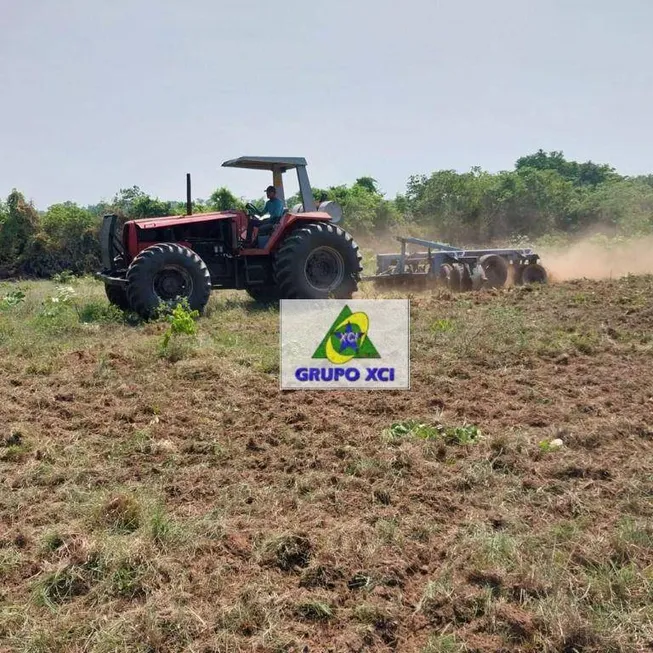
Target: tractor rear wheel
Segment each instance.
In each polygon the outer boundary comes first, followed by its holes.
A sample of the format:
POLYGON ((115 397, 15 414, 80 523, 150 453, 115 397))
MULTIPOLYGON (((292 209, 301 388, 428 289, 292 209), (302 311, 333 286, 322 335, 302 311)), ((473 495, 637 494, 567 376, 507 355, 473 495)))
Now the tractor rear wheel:
POLYGON ((291 299, 350 299, 357 290, 362 270, 362 259, 358 246, 350 235, 336 225, 330 224, 309 223, 298 227, 289 234, 279 248, 274 264, 274 273, 281 297, 291 299))
POLYGON ((131 308, 127 295, 125 287, 112 284, 105 284, 105 292, 109 302, 124 311, 129 311, 131 308))
POLYGON ((148 318, 154 315, 161 304, 173 306, 181 301, 186 300, 190 309, 202 312, 209 300, 211 289, 211 277, 206 265, 194 251, 181 245, 169 243, 161 243, 147 248, 138 254, 131 263, 127 273, 127 296, 133 310, 142 317, 148 318))

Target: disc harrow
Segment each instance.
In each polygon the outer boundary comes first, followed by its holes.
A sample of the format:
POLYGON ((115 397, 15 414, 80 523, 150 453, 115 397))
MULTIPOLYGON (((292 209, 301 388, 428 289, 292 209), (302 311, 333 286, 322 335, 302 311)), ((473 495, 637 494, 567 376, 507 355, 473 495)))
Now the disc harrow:
POLYGON ((375 275, 363 277, 360 281, 372 281, 381 286, 404 287, 422 286, 426 287, 441 286, 457 292, 537 283, 547 283, 548 277, 546 270, 540 263, 540 258, 531 248, 515 249, 475 249, 469 250, 438 242, 408 237, 397 237, 401 245, 400 253, 376 254, 377 271, 375 275), (408 253, 408 245, 417 245, 422 251, 408 253))

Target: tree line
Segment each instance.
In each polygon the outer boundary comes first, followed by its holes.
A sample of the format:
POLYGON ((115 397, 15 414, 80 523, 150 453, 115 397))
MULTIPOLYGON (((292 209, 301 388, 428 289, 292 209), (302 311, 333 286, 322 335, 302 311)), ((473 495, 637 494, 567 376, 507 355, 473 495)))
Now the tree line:
MULTIPOLYGON (((611 235, 636 236, 653 232, 653 175, 623 176, 609 165, 566 160, 562 152, 539 151, 516 160, 513 170, 490 173, 476 166, 467 172, 440 170, 427 175, 415 175, 408 179, 405 192, 388 199, 371 176, 360 177, 352 184, 313 189, 317 201, 336 200, 343 208, 343 225, 359 239, 368 240, 379 234, 396 233, 413 234, 462 245, 497 244, 558 234, 576 234, 591 229, 611 235)), ((164 200, 150 196, 137 186, 118 191, 111 201, 85 206, 70 202, 59 203, 40 211, 15 188, 0 205, 0 276, 5 278, 21 276, 48 277, 64 271, 80 274, 92 273, 100 267, 99 233, 102 216, 110 212, 129 219, 185 214, 186 201, 164 200)), ((218 187, 208 199, 193 200, 193 213, 242 208, 248 200, 237 197, 227 187, 218 187)), ((286 200, 289 208, 300 201, 297 195, 286 200)), ((263 199, 249 200, 261 207, 263 199)))

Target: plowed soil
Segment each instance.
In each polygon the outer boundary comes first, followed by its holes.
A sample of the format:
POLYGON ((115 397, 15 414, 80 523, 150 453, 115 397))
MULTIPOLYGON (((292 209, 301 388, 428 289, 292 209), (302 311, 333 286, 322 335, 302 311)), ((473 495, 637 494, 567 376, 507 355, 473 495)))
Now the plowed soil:
MULTIPOLYGON (((241 293, 215 295, 195 337, 175 339, 172 350, 159 349, 166 324, 128 325, 108 309, 100 284, 76 281, 73 300, 51 302, 58 290, 50 283, 25 283, 26 301, 0 312, 0 651, 425 651, 560 651, 653 651, 653 277, 627 277, 619 280, 571 281, 545 287, 458 294, 423 292, 412 296, 412 389, 404 392, 279 392, 278 387, 278 312, 260 309, 241 293)), ((374 296, 373 288, 361 288, 361 296, 374 296)))

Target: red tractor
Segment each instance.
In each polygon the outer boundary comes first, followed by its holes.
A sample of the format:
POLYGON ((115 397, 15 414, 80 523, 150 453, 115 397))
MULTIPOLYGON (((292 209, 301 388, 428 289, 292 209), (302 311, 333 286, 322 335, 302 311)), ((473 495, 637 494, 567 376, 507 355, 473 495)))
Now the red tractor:
POLYGON ((343 213, 335 202, 323 202, 316 207, 306 169, 306 160, 302 158, 243 157, 225 162, 223 166, 271 171, 277 195, 284 203, 283 173, 294 168, 297 172, 301 203, 285 213, 269 235, 259 235, 254 227, 252 242, 246 242, 248 223, 256 214, 256 207, 248 203, 245 210, 232 210, 192 215, 190 197, 190 178, 187 179, 187 215, 126 221, 120 231, 118 215, 105 215, 101 231, 102 271, 97 274, 104 281, 107 296, 112 303, 125 310, 133 311, 145 318, 152 317, 161 304, 170 305, 186 299, 191 309, 202 312, 208 301, 212 289, 245 289, 254 300, 266 302, 284 298, 298 299, 350 298, 357 289, 362 269, 362 259, 357 245, 351 236, 337 225, 343 213))

